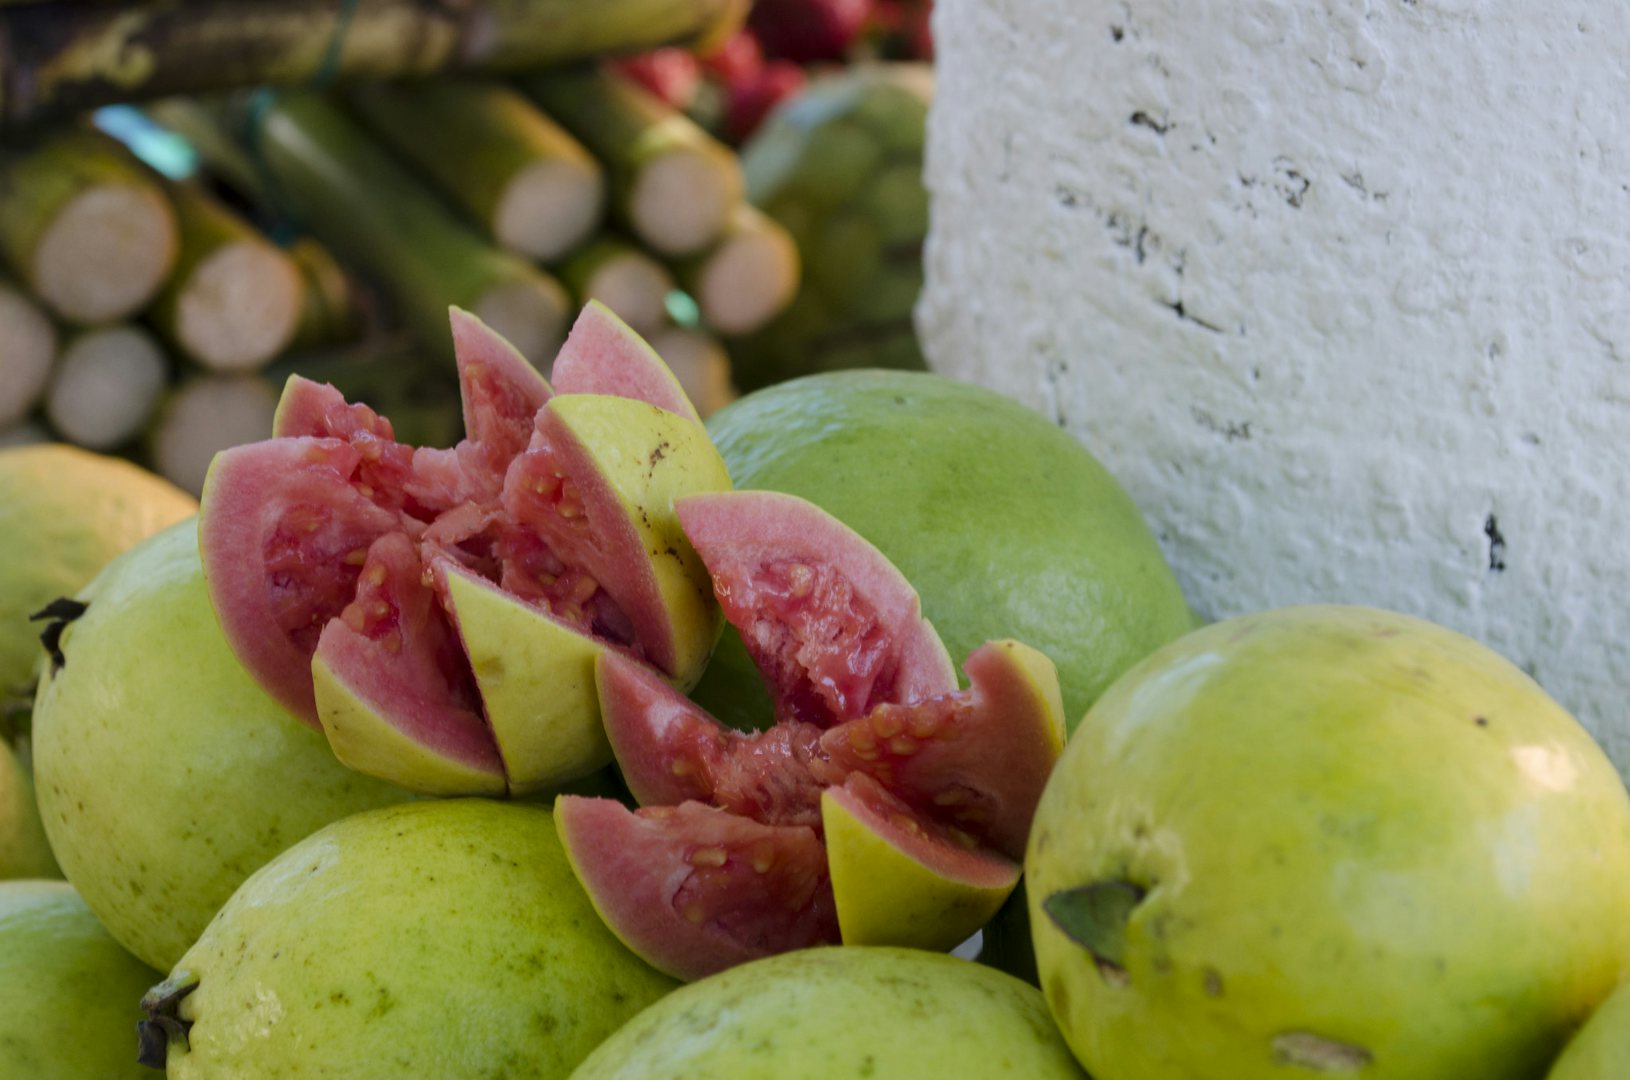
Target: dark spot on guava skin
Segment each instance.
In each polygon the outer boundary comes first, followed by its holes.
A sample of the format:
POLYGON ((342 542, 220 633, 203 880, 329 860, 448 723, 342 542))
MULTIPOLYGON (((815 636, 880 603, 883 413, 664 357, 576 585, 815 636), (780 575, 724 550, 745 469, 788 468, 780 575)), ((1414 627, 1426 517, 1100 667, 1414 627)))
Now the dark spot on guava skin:
POLYGON ((1213 968, 1204 969, 1203 978, 1203 988, 1206 995, 1210 997, 1219 997, 1223 995, 1223 983, 1220 973, 1213 968))
POLYGON ((1474 717, 1473 721, 1476 726, 1483 727, 1489 727, 1489 719, 1482 715, 1474 717))
POLYGON ((65 597, 59 597, 28 617, 30 622, 47 621, 40 634, 40 639, 51 660, 51 674, 65 668, 66 659, 60 647, 61 636, 68 626, 82 616, 88 609, 88 604, 65 597))

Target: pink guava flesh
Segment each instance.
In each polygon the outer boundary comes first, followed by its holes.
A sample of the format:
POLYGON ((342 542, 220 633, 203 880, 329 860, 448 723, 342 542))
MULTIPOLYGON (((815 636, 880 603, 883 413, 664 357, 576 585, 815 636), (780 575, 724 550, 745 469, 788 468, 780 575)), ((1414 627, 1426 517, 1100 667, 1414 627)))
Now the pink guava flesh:
POLYGON ((632 950, 674 976, 690 981, 760 956, 838 941, 837 919, 823 843, 813 827, 767 825, 695 802, 631 812, 613 800, 561 795, 555 802, 555 820, 571 863, 603 919, 632 950))
MULTIPOLYGON (((468 436, 452 449, 414 448, 396 442, 389 421, 328 387, 295 376, 279 406, 276 437, 219 454, 207 483, 200 520, 201 547, 211 598, 226 637, 249 672, 294 714, 317 726, 310 662, 320 648, 335 678, 405 734, 463 763, 486 769, 498 760, 471 671, 446 608, 446 568, 455 565, 568 626, 664 667, 677 653, 642 544, 592 458, 548 407, 555 392, 511 346, 475 318, 455 309, 451 318, 468 436)), ((625 346, 610 347, 599 331, 579 339, 561 389, 572 394, 587 385, 635 388, 664 385, 652 371, 618 372, 621 364, 654 362, 625 346)))
POLYGON ((552 375, 557 386, 578 393, 596 393, 645 401, 700 424, 700 418, 675 379, 647 343, 642 342, 610 309, 593 300, 581 312, 553 364, 552 375))
MULTIPOLYGON (((578 873, 613 930, 649 963, 685 979, 749 959, 812 944, 807 911, 769 898, 758 880, 739 873, 738 848, 719 840, 769 836, 757 830, 808 830, 826 881, 821 799, 828 795, 906 856, 944 877, 993 890, 1012 887, 1037 800, 1059 748, 1050 712, 1005 643, 988 643, 968 658, 971 689, 959 692, 933 629, 921 618, 909 586, 869 545, 804 501, 763 492, 734 492, 728 497, 692 496, 679 503, 681 522, 710 572, 726 615, 742 632, 777 700, 778 723, 757 733, 730 730, 680 694, 646 665, 607 651, 595 663, 606 735, 639 810, 608 800, 575 799, 560 827, 578 873), (713 873, 719 847, 736 875, 713 873)), ((839 942, 836 919, 820 925, 822 943, 839 942)))

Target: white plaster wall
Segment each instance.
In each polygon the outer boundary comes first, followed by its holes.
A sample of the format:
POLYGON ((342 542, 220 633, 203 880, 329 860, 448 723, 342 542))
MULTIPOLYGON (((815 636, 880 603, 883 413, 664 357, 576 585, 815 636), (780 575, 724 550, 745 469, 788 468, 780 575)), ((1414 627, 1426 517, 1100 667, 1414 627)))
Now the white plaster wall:
POLYGON ((919 323, 935 368, 999 388, 1053 417, 1097 453, 1138 499, 1197 608, 1213 617, 1313 599, 1373 603, 1433 618, 1482 639, 1519 663, 1580 716, 1630 774, 1630 92, 1630 5, 1614 2, 1507 0, 940 0, 936 15, 939 79, 927 150, 933 219, 919 323))

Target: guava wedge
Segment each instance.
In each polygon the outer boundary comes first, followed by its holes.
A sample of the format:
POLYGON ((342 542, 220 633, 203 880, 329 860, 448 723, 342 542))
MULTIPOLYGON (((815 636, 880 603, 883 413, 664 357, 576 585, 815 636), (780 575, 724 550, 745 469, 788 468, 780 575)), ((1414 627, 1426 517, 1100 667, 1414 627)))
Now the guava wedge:
POLYGON ((730 486, 722 461, 660 360, 608 310, 589 308, 556 358, 559 385, 553 388, 508 343, 470 314, 451 312, 467 436, 453 448, 413 448, 396 441, 389 421, 329 387, 296 377, 285 388, 272 439, 226 451, 212 465, 201 509, 200 538, 211 599, 228 642, 244 665, 288 711, 325 731, 338 757, 356 770, 429 794, 522 794, 550 788, 598 769, 611 760, 592 683, 594 658, 608 648, 645 660, 681 689, 695 683, 723 624, 702 563, 682 533, 674 499, 730 486))
POLYGON ((602 917, 626 944, 656 968, 692 980, 754 958, 818 944, 899 944, 947 950, 966 938, 994 913, 1018 882, 1024 843, 1047 775, 1063 748, 1064 720, 1056 674, 1048 658, 1016 641, 987 642, 968 659, 969 690, 961 690, 933 627, 921 618, 911 586, 865 541, 805 500, 769 492, 691 495, 678 501, 680 521, 709 571, 722 608, 747 644, 772 691, 777 721, 761 732, 726 728, 641 660, 608 649, 596 659, 595 674, 606 734, 638 811, 608 799, 561 796, 555 818, 573 866, 602 917))

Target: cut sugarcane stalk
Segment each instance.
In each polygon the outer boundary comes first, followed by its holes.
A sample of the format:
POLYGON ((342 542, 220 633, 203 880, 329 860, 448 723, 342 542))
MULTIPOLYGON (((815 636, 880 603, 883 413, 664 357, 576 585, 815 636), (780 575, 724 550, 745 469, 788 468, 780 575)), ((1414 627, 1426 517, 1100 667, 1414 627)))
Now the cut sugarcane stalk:
POLYGON ((30 297, 10 282, 0 278, 0 428, 9 427, 26 417, 39 402, 48 384, 58 345, 56 330, 50 320, 30 297))
POLYGON ((176 269, 156 301, 150 317, 161 332, 180 352, 213 372, 251 371, 263 366, 290 344, 298 327, 306 293, 299 269, 289 256, 266 240, 256 229, 195 184, 175 184, 170 191, 180 225, 181 243, 176 269))
POLYGON ((311 237, 299 237, 284 249, 299 270, 303 285, 303 296, 299 325, 289 347, 290 351, 307 350, 354 340, 361 333, 362 321, 361 303, 355 284, 327 247, 311 237))
POLYGON ((132 325, 118 325, 85 331, 68 342, 57 362, 45 400, 45 413, 53 428, 66 440, 91 450, 109 450, 125 444, 145 427, 167 383, 168 362, 156 340, 144 330, 132 325))
POLYGON ((198 496, 201 492, 206 473, 215 453, 233 446, 269 438, 280 392, 265 378, 255 374, 202 374, 186 379, 162 402, 148 436, 149 458, 154 469, 180 487, 198 496))
POLYGON ((415 76, 455 70, 519 71, 614 53, 636 52, 670 43, 707 47, 738 27, 747 4, 740 0, 513 0, 235 0, 134 0, 124 3, 43 3, 0 7, 0 130, 109 104, 253 85, 310 86, 333 78, 415 76))
POLYGON ((731 363, 728 353, 718 340, 702 330, 670 325, 649 338, 652 346, 672 370, 703 419, 736 399, 737 393, 732 383, 731 363))
POLYGON ((58 132, 35 144, 0 150, 0 252, 34 294, 56 313, 71 322, 96 323, 125 318, 149 303, 169 274, 177 254, 177 228, 174 211, 159 183, 112 138, 84 128, 58 132))
POLYGON ((446 309, 453 304, 470 310, 507 338, 534 364, 547 366, 565 335, 570 304, 564 288, 550 276, 512 255, 498 250, 461 222, 352 121, 316 95, 290 95, 253 114, 258 120, 256 139, 270 179, 291 212, 349 262, 381 284, 401 318, 424 346, 452 359, 446 309))
POLYGON ((666 298, 674 286, 674 278, 662 264, 635 246, 612 236, 602 236, 568 258, 558 269, 559 276, 580 306, 592 299, 601 301, 639 334, 647 335, 662 326, 666 318, 666 298))
POLYGON ((745 203, 734 209, 719 240, 705 254, 676 266, 680 285, 697 301, 704 322, 719 333, 731 335, 747 334, 761 327, 790 304, 797 291, 801 275, 798 248, 788 231, 774 220, 745 203))
POLYGON ((500 246, 537 260, 554 261, 579 245, 599 226, 604 206, 604 181, 600 164, 573 137, 514 89, 485 81, 433 80, 418 83, 361 85, 350 94, 350 104, 371 130, 416 168, 500 246))
POLYGON ((688 118, 629 79, 596 65, 534 74, 520 81, 523 89, 597 156, 609 171, 613 213, 646 245, 663 256, 683 256, 700 252, 715 240, 732 210, 743 198, 744 181, 737 157, 688 118))

